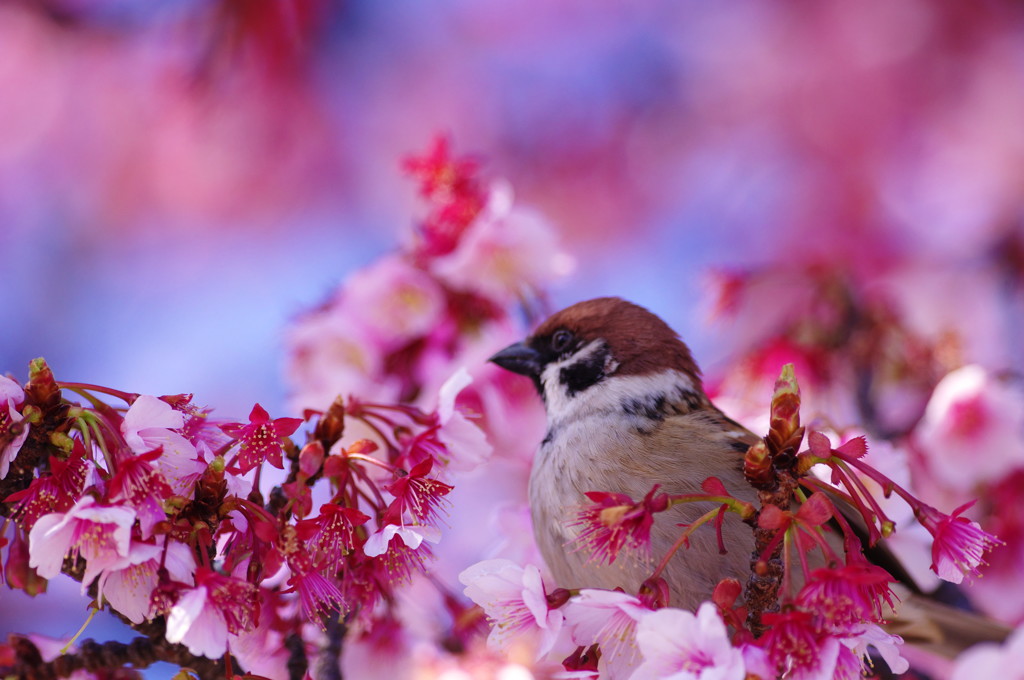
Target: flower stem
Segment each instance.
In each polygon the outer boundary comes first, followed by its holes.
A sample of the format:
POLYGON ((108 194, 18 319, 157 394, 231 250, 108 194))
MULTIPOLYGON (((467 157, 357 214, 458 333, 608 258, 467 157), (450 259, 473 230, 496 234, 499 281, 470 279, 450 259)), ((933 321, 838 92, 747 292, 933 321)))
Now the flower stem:
POLYGON ((664 556, 650 578, 658 578, 667 566, 670 560, 679 549, 688 542, 689 537, 699 526, 712 520, 720 513, 720 507, 709 511, 690 524, 674 543, 664 556))
POLYGON ((58 387, 76 392, 95 404, 91 396, 86 392, 96 392, 109 395, 122 400, 129 404, 139 395, 111 388, 85 383, 63 382, 58 382, 58 387))
POLYGON ((73 646, 75 642, 84 632, 99 610, 99 607, 91 605, 89 614, 85 621, 79 629, 60 650, 60 654, 67 654, 69 649, 73 646))

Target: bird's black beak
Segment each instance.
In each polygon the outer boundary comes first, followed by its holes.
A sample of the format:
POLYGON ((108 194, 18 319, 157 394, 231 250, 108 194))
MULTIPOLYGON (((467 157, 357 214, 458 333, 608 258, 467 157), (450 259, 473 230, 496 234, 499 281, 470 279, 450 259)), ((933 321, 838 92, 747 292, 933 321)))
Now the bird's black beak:
POLYGON ((507 347, 490 357, 489 361, 507 370, 536 379, 538 379, 543 368, 540 353, 522 341, 507 347))

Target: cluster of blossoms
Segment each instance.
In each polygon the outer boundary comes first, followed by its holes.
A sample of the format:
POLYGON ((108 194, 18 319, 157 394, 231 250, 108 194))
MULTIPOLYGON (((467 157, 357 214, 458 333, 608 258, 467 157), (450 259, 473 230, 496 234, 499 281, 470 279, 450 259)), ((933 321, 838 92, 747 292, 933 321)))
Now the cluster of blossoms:
MULTIPOLYGON (((1021 558, 1024 553, 1024 519, 1014 499, 1024 490, 1024 402, 1012 309, 1019 307, 1021 273, 1018 234, 1007 226, 992 224, 992 233, 975 241, 976 231, 958 250, 944 252, 945 264, 921 263, 921 253, 890 233, 876 240, 872 256, 855 252, 813 264, 771 263, 716 275, 714 309, 732 338, 743 338, 718 385, 718 403, 734 415, 755 414, 753 397, 783 361, 795 362, 802 377, 807 408, 821 429, 844 442, 866 433, 872 441, 871 451, 859 458, 934 507, 959 508, 956 522, 947 523, 907 502, 898 490, 887 500, 883 483, 852 464, 854 475, 876 498, 877 505, 901 530, 885 542, 912 579, 926 593, 941 586, 930 565, 955 565, 956 556, 937 555, 930 538, 937 532, 962 532, 965 527, 979 527, 1006 543, 977 568, 982 577, 960 594, 972 608, 1014 627, 1024 623, 1024 591, 1019 587, 1021 558)), ((949 674, 950 669, 938 664, 926 670, 939 678, 949 674)), ((943 576, 957 579, 958 569, 949 567, 943 576)))
MULTIPOLYGON (((420 193, 431 209, 410 234, 402 248, 351 274, 321 307, 298 320, 289 331, 289 363, 287 375, 293 389, 293 404, 302 409, 329 402, 339 390, 378 399, 412 401, 435 391, 453 361, 480 366, 499 343, 517 338, 524 330, 514 311, 518 305, 533 313, 546 286, 567 272, 572 262, 558 249, 553 228, 538 213, 514 204, 509 186, 499 182, 484 183, 474 160, 452 156, 447 138, 439 137, 425 156, 406 159, 405 169, 420 181, 420 193)), ((480 400, 506 399, 479 395, 480 400)), ((484 384, 497 380, 486 374, 484 384)))
MULTIPOLYGON (((291 637, 301 641, 310 622, 325 631, 340 620, 367 629, 390 616, 395 590, 431 558, 426 542, 437 542, 450 485, 442 480, 448 463, 487 453, 483 433, 454 408, 456 394, 470 382, 466 372, 459 372, 442 387, 437 408, 429 412, 407 405, 378 404, 338 398, 324 412, 307 412, 304 418, 272 418, 257 404, 246 423, 218 421, 186 395, 155 397, 56 381, 44 361, 35 361, 26 385, 3 378, 7 402, 3 436, 4 549, 6 584, 36 594, 63 571, 77 580, 99 608, 105 605, 142 632, 155 660, 178 659, 158 651, 184 647, 194 656, 215 660, 230 654, 245 671, 278 677, 287 662, 309 667, 315 648, 284 644, 291 637), (358 423, 375 431, 375 439, 343 443, 346 427, 358 423), (291 438, 305 421, 311 424, 304 445, 291 438), (85 405, 64 398, 66 391, 80 394, 85 405), (277 478, 266 497, 262 491, 271 474, 277 478)), ((81 662, 72 655, 56 662, 55 669, 73 669, 81 662)), ((40 670, 24 664, 15 669, 30 676, 40 670)), ((125 657, 137 666, 149 665, 135 657, 125 657)))
MULTIPOLYGON (((562 271, 567 259, 554 247, 553 232, 537 214, 512 206, 509 191, 501 185, 484 186, 472 161, 452 157, 443 138, 424 157, 409 159, 405 167, 420 180, 431 210, 402 250, 353 275, 329 302, 294 325, 290 342, 296 402, 305 418, 272 418, 257 405, 246 423, 217 422, 186 395, 157 398, 91 386, 56 383, 43 362, 37 363, 25 388, 5 377, 0 435, 6 540, 6 583, 36 595, 62 570, 79 579, 98 607, 106 605, 148 637, 119 659, 141 668, 154 660, 171 659, 200 669, 196 657, 219 658, 227 652, 246 671, 277 677, 304 664, 318 646, 337 652, 339 637, 348 632, 347 651, 401 644, 404 628, 400 584, 427 585, 448 611, 445 647, 461 648, 477 621, 439 579, 422 577, 455 480, 489 457, 491 449, 478 424, 500 442, 529 429, 530 409, 502 384, 502 372, 486 373, 475 382, 455 365, 481 363, 483 353, 523 332, 509 307, 518 302, 532 308, 539 290, 562 271), (305 446, 291 441, 304 419, 312 425, 305 446), (492 417, 472 424, 461 412, 467 405, 492 417), (68 388, 85 398, 85 407, 62 398, 68 388), (105 394, 125 402, 119 409, 102 401, 105 394), (311 634, 308 622, 318 623, 326 632, 311 634), (180 662, 183 647, 196 658, 180 662)), ((89 645, 80 652, 55 661, 62 670, 88 665, 89 645)), ((106 666, 117 654, 104 647, 106 666)))
MULTIPOLYGON (((450 495, 459 475, 469 474, 492 453, 487 438, 519 444, 510 464, 496 475, 521 480, 531 427, 539 413, 529 394, 504 387, 505 372, 476 367, 493 347, 523 333, 514 305, 535 309, 542 288, 562 273, 568 260, 554 245, 554 232, 538 214, 512 206, 508 187, 484 184, 473 161, 453 157, 444 137, 423 157, 406 160, 406 169, 418 180, 431 209, 401 250, 352 275, 329 302, 297 321, 289 338, 294 401, 304 418, 273 418, 257 404, 246 423, 220 422, 186 395, 151 397, 89 385, 58 383, 42 360, 34 364, 27 385, 0 378, 0 496, 3 500, 7 585, 36 595, 61 571, 79 580, 98 608, 108 607, 147 637, 127 651, 104 647, 104 667, 115 659, 141 667, 162 658, 203 670, 199 659, 227 656, 248 672, 277 678, 313 666, 319 648, 321 669, 337 665, 341 636, 353 665, 361 654, 400 649, 410 627, 403 610, 407 590, 445 610, 431 635, 446 649, 463 649, 480 620, 427 566, 446 521, 450 495), (304 445, 291 439, 305 421, 309 425, 304 445), (63 398, 69 389, 82 397, 82 404, 63 398), (488 414, 473 423, 464 412, 488 414), (463 364, 481 373, 471 378, 463 364)), ((59 673, 88 665, 92 643, 55 661, 59 673)), ((20 655, 21 672, 40 672, 30 656, 20 655)))
POLYGON ((577 542, 597 560, 612 563, 625 551, 648 550, 654 515, 680 503, 705 503, 709 512, 681 530, 678 541, 636 593, 595 590, 548 589, 535 566, 520 567, 507 560, 484 561, 462 573, 467 595, 484 608, 493 625, 491 644, 508 649, 513 640, 528 640, 538 656, 561 661, 567 671, 559 676, 643 680, 658 678, 798 678, 802 680, 853 679, 865 675, 871 646, 895 674, 910 668, 898 649, 904 640, 882 628, 895 618, 899 599, 892 589, 893 575, 864 556, 867 549, 880 549, 879 541, 894 534, 895 524, 878 500, 893 495, 905 502, 932 539, 932 571, 953 584, 979 572, 985 553, 1001 542, 962 515, 963 506, 949 515, 938 511, 865 462, 866 441, 855 437, 834 449, 827 436, 814 430, 806 434, 807 449, 799 451, 806 432, 799 419, 800 396, 791 364, 786 366, 774 389, 769 434, 749 448, 744 461, 745 478, 757 491, 759 507, 731 496, 717 478, 705 480, 702 494, 674 495, 659 493, 656 485, 643 500, 598 491, 587 494, 594 503, 579 510, 577 542), (721 533, 723 515, 733 511, 752 527, 756 541, 751 574, 746 584, 725 578, 696 613, 668 607, 668 587, 660 575, 675 552, 688 546, 690 534, 705 524, 718 532, 720 550, 728 550, 721 533), (870 481, 883 491, 877 496, 867 485, 870 481))
MULTIPOLYGON (((542 306, 543 290, 567 268, 550 227, 536 214, 513 205, 506 186, 483 183, 473 160, 453 157, 443 137, 425 156, 406 161, 431 209, 402 248, 352 275, 321 307, 301 317, 289 331, 289 356, 294 405, 303 418, 273 418, 257 404, 245 423, 218 421, 186 395, 156 397, 56 381, 43 361, 33 363, 27 384, 0 377, 0 498, 6 519, 1 537, 7 585, 37 595, 61 572, 78 580, 97 608, 108 607, 143 635, 130 645, 91 643, 44 664, 42 642, 23 639, 3 650, 18 673, 40 676, 169 660, 212 678, 234 670, 272 677, 335 677, 340 663, 346 677, 407 677, 414 672, 422 677, 653 678, 853 678, 862 676, 870 646, 898 673, 907 668, 897 636, 885 628, 898 604, 891 574, 863 554, 897 542, 907 524, 929 538, 931 572, 954 584, 979 571, 998 534, 1011 542, 1024 533, 1013 514, 997 532, 983 530, 965 505, 948 515, 925 503, 898 466, 870 458, 864 438, 848 436, 834 447, 828 435, 800 426, 801 399, 791 367, 776 383, 766 436, 746 453, 744 470, 759 503, 740 500, 715 477, 705 480, 699 493, 671 496, 656 486, 640 500, 594 488, 577 518, 579 548, 610 564, 626 551, 647 551, 655 515, 684 502, 708 508, 688 526, 637 593, 555 588, 546 582, 521 511, 530 457, 541 433, 536 395, 482 359, 524 334, 515 307, 528 318, 542 306), (715 531, 723 551, 722 520, 731 511, 751 526, 756 545, 749 581, 723 580, 696 613, 672 608, 662 571, 696 531, 715 531), (488 521, 498 542, 479 538, 488 521), (458 597, 455 573, 472 603, 458 597), (444 551, 433 548, 447 525, 444 551), (456 543, 464 535, 474 538, 471 549, 456 543), (483 615, 493 624, 485 645, 483 615), (292 440, 306 422, 305 442, 292 440)), ((909 377, 938 382, 937 347, 894 335, 881 306, 869 315, 836 292, 836 315, 822 305, 806 305, 816 324, 789 324, 740 370, 755 374, 794 352, 816 395, 847 365, 873 367, 853 409, 874 439, 906 435, 918 450, 949 446, 964 458, 983 436, 986 449, 1015 441, 1024 411, 1010 386, 971 366, 940 382, 915 428, 890 418, 907 410, 869 407, 891 392, 906 396, 909 377), (851 350, 839 338, 851 328, 861 329, 851 350), (975 392, 941 387, 954 377, 975 392)), ((959 494, 989 489, 993 504, 1014 491, 1005 480, 1018 469, 1013 450, 957 479, 959 494)), ((1001 650, 981 650, 988 663, 1004 663, 1001 650)), ((747 282, 732 281, 732 294, 748 293, 747 282)))

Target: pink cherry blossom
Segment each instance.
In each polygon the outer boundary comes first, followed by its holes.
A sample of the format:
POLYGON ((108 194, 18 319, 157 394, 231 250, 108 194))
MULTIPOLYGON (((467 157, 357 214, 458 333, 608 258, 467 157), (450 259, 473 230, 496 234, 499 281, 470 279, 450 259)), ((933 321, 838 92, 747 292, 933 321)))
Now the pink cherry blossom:
POLYGON ((820 615, 832 629, 847 630, 858 627, 865 621, 881 621, 883 616, 883 603, 893 606, 893 595, 889 587, 892 577, 883 569, 864 560, 850 558, 848 563, 836 568, 820 568, 812 571, 797 598, 797 602, 803 607, 820 615))
POLYGON ((635 502, 626 494, 597 491, 590 491, 585 494, 591 502, 579 511, 573 525, 581 528, 574 541, 579 548, 590 552, 592 560, 613 563, 622 550, 634 550, 645 555, 650 549, 650 530, 654 521, 654 514, 668 509, 668 496, 663 493, 657 493, 660 485, 656 484, 641 501, 635 502))
POLYGON ((415 466, 405 474, 399 476, 384 488, 395 497, 384 514, 384 521, 393 524, 402 524, 408 519, 413 522, 435 524, 447 502, 445 498, 451 491, 453 487, 429 476, 434 464, 433 459, 429 458, 415 466))
POLYGON ((304 571, 297 571, 288 579, 288 584, 298 592, 300 601, 305 618, 324 629, 324 618, 346 609, 343 594, 335 582, 314 569, 304 571))
MULTIPOLYGON (((879 482, 853 468, 851 472, 871 495, 874 501, 898 529, 886 539, 886 545, 899 559, 900 563, 917 585, 927 592, 939 586, 939 579, 930 568, 932 537, 917 521, 910 505, 899 494, 891 493, 887 498, 879 482)), ((902 487, 912 488, 912 478, 907 449, 888 440, 872 438, 867 452, 860 460, 902 487)), ((826 483, 832 484, 832 468, 825 465, 815 465, 810 472, 826 483)), ((852 437, 863 436, 861 431, 852 429, 841 436, 829 433, 832 438, 847 441, 852 437)), ((841 488, 839 480, 833 486, 841 488)))
POLYGON ((327 564, 341 564, 346 556, 352 551, 356 544, 355 527, 363 524, 368 521, 369 517, 357 509, 326 502, 320 508, 320 514, 316 517, 302 520, 297 523, 300 538, 306 540, 309 554, 327 564))
MULTIPOLYGON (((836 658, 833 669, 830 676, 830 680, 863 680, 865 673, 865 666, 863 658, 854 652, 850 647, 843 644, 838 644, 836 658)), ((835 643, 837 640, 831 639, 828 644, 835 643)))
POLYGON ((158 583, 158 572, 162 563, 172 580, 185 583, 191 582, 196 568, 194 553, 186 544, 168 540, 166 547, 166 556, 161 559, 164 550, 161 546, 133 541, 129 550, 128 565, 121 568, 104 570, 98 581, 98 596, 108 601, 113 608, 136 624, 153 617, 150 611, 151 596, 158 583))
POLYGON ((184 644, 193 654, 215 658, 223 656, 228 647, 228 630, 222 615, 210 601, 206 587, 197 587, 183 592, 168 614, 166 638, 170 642, 184 644))
POLYGON ((430 269, 443 281, 457 290, 475 292, 502 303, 510 303, 568 274, 573 266, 572 260, 559 249, 553 226, 537 212, 513 206, 511 189, 503 184, 492 188, 486 207, 467 228, 454 252, 432 260, 430 269))
POLYGON ((88 478, 94 473, 94 467, 91 461, 84 460, 82 456, 84 449, 79 443, 69 459, 63 460, 55 456, 50 456, 49 462, 51 474, 37 477, 31 481, 28 487, 7 497, 4 502, 16 503, 12 516, 25 531, 29 531, 40 517, 53 512, 64 512, 72 508, 79 498, 88 478))
POLYGON ((121 427, 121 432, 130 448, 137 453, 144 453, 162 445, 166 438, 166 430, 183 428, 186 416, 181 412, 176 410, 168 403, 156 397, 148 395, 139 395, 131 405, 125 414, 121 427))
POLYGON ((302 423, 302 419, 296 418, 284 417, 271 420, 268 412, 257 403, 253 407, 249 416, 249 422, 245 424, 233 423, 222 425, 221 430, 240 441, 237 462, 238 467, 243 474, 267 462, 273 466, 283 470, 283 440, 295 432, 302 423))
POLYGON ((979 484, 997 480, 1012 470, 1024 467, 1024 392, 998 379, 980 366, 968 365, 947 374, 935 388, 922 420, 915 431, 915 441, 928 455, 928 468, 942 484, 955 491, 969 491, 979 484))
POLYGON ((1001 544, 997 538, 981 529, 978 523, 961 516, 973 503, 973 501, 956 509, 950 516, 923 504, 915 512, 921 524, 933 535, 932 556, 932 569, 941 579, 959 584, 963 581, 964 577, 977 575, 978 567, 984 563, 984 553, 1001 544))
POLYGON ((161 453, 158 449, 147 453, 122 459, 118 464, 117 472, 111 478, 108 489, 108 497, 115 502, 124 502, 135 510, 139 519, 142 539, 149 539, 156 524, 167 519, 161 503, 172 495, 172 490, 163 477, 150 463, 160 457, 161 453))
POLYGON ((432 203, 431 213, 419 224, 414 236, 413 249, 419 259, 427 259, 450 253, 457 246, 465 231, 482 209, 485 199, 478 175, 478 162, 471 157, 456 157, 451 153, 449 138, 440 134, 434 140, 429 151, 419 156, 414 155, 405 159, 403 165, 407 172, 420 180, 420 194, 432 203))
POLYGON ((448 453, 447 466, 451 470, 464 472, 472 470, 490 457, 493 449, 482 429, 470 421, 465 414, 456 409, 455 403, 458 395, 463 389, 472 383, 472 378, 464 367, 460 367, 440 388, 437 415, 440 426, 437 433, 437 438, 445 447, 448 453))
POLYGON ((594 589, 583 589, 564 606, 564 616, 575 644, 587 647, 596 643, 600 645, 601 657, 599 664, 600 676, 609 680, 626 679, 639 662, 640 656, 635 635, 638 622, 652 610, 637 597, 620 592, 594 589))
POLYGON ((25 397, 24 392, 19 384, 5 376, 0 375, 0 479, 5 478, 9 471, 10 465, 16 457, 24 443, 29 433, 28 423, 22 424, 24 417, 16 408, 23 402, 25 397))
POLYGON ((977 644, 961 654, 957 659, 949 680, 974 680, 982 678, 999 678, 1005 680, 1021 680, 1024 676, 1024 626, 1017 628, 1003 644, 988 643, 977 644))
POLYGON ((289 329, 287 341, 289 357, 286 372, 295 392, 291 400, 292 409, 326 409, 338 395, 358 394, 361 398, 392 402, 398 395, 401 387, 398 380, 382 378, 380 374, 385 359, 383 346, 373 339, 371 331, 339 311, 336 306, 307 315, 297 320, 289 329))
POLYGON ((167 615, 166 639, 170 642, 184 644, 193 654, 215 658, 221 657, 227 651, 230 637, 255 628, 258 609, 257 588, 246 581, 222 575, 200 567, 195 574, 196 586, 182 591, 167 615))
POLYGON ((548 594, 539 569, 533 565, 520 566, 507 559, 494 559, 480 562, 466 569, 458 577, 465 586, 465 595, 482 607, 492 624, 488 644, 497 650, 508 651, 517 641, 527 640, 535 647, 537 659, 548 653, 555 644, 562 630, 564 617, 559 609, 551 607, 548 601, 548 594))
POLYGON ((384 342, 386 346, 399 346, 410 340, 428 333, 441 319, 445 311, 445 299, 441 288, 433 278, 400 255, 394 254, 379 259, 371 265, 352 274, 346 281, 341 300, 341 312, 353 318, 353 322, 370 330, 378 342, 384 342))
POLYGON ((746 675, 743 652, 731 644, 727 629, 714 604, 705 601, 695 615, 690 611, 668 608, 658 610, 643 616, 637 626, 636 640, 644 660, 629 680, 743 680, 746 675))
POLYGON ((283 678, 288 676, 288 664, 290 653, 286 640, 289 630, 287 623, 282 620, 281 592, 267 588, 259 588, 260 612, 258 623, 253 629, 241 631, 230 640, 232 654, 238 661, 240 667, 252 675, 270 678, 283 678))
POLYGON ((405 546, 414 550, 420 547, 424 540, 434 543, 440 541, 440 530, 435 527, 424 525, 407 525, 387 524, 383 528, 369 536, 364 544, 363 549, 367 556, 374 557, 381 555, 388 551, 390 543, 395 536, 400 537, 405 546))
POLYGON ((38 518, 29 535, 30 563, 43 578, 53 578, 59 574, 65 557, 69 555, 82 557, 87 564, 82 581, 83 592, 103 570, 128 567, 131 541, 131 530, 136 518, 135 512, 124 505, 99 505, 93 497, 88 495, 81 498, 67 513, 51 513, 38 518))
POLYGON ((758 644, 768 653, 770 661, 778 668, 789 671, 786 677, 802 680, 832 680, 841 647, 838 639, 823 632, 814 622, 812 614, 798 610, 790 610, 779 613, 765 613, 762 620, 771 626, 767 633, 758 640, 758 644))
POLYGON ((191 484, 187 481, 206 468, 197 455, 196 447, 178 431, 185 425, 185 415, 163 400, 147 395, 139 395, 129 408, 121 425, 121 432, 132 451, 137 454, 143 454, 158 448, 162 449, 162 453, 153 463, 177 495, 190 496, 191 484))
MULTIPOLYGON (((860 659, 866 659, 868 654, 868 646, 874 647, 885 662, 893 674, 901 674, 909 670, 909 662, 901 656, 900 649, 904 640, 899 636, 888 633, 876 624, 866 624, 854 635, 840 639, 842 644, 849 648, 860 659)), ((977 677, 998 677, 981 674, 977 677)))

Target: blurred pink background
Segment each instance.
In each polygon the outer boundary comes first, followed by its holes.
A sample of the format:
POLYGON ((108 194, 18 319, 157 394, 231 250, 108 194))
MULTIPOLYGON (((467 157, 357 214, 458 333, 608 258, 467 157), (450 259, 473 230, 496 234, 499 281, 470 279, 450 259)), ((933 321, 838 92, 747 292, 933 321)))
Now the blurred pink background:
MULTIPOLYGON (((345 275, 395 246, 423 211, 413 182, 401 174, 401 158, 426 149, 436 132, 450 133, 456 152, 477 154, 487 175, 511 181, 519 203, 537 207, 556 223, 577 270, 553 294, 552 307, 599 295, 617 294, 652 308, 682 333, 711 377, 764 330, 758 305, 741 308, 737 324, 709 323, 715 297, 728 289, 719 275, 810 264, 898 300, 903 322, 923 333, 957 332, 959 360, 1019 374, 1024 260, 1024 7, 1017 3, 871 0, 855 3, 532 0, 347 1, 141 0, 21 0, 0 6, 0 368, 24 380, 28 360, 45 355, 58 377, 156 394, 191 392, 225 416, 246 414, 254 401, 279 414, 287 402, 283 340, 288 321, 323 300, 345 275)), ((778 284, 775 296, 797 295, 815 280, 797 275, 778 284)))
POLYGON ((218 408, 241 412, 254 400, 282 404, 280 329, 296 312, 317 303, 345 273, 391 246, 419 213, 413 185, 399 172, 400 157, 424 149, 436 131, 451 133, 458 151, 478 153, 490 174, 511 180, 520 201, 539 207, 555 220, 578 263, 577 275, 557 292, 557 304, 608 292, 633 298, 667 317, 712 365, 726 355, 700 317, 701 281, 713 266, 741 267, 788 257, 839 260, 878 270, 908 254, 937 268, 983 267, 994 250, 1019 247, 1024 101, 1022 9, 1012 2, 729 3, 725 6, 694 2, 343 2, 131 1, 23 0, 0 8, 0 305, 6 324, 0 340, 0 365, 20 375, 28 358, 45 354, 60 376, 158 392, 193 391, 218 408))

